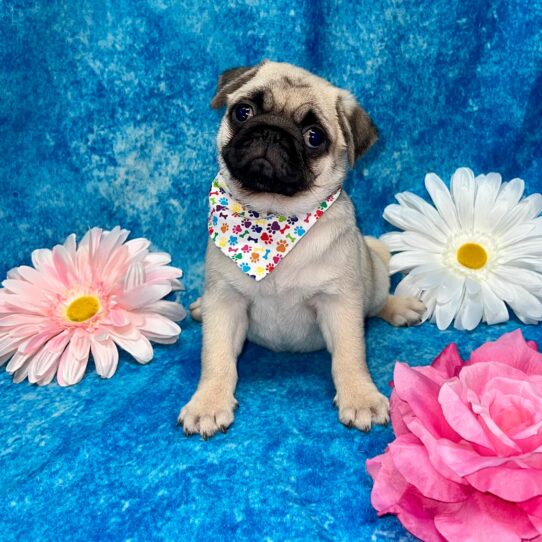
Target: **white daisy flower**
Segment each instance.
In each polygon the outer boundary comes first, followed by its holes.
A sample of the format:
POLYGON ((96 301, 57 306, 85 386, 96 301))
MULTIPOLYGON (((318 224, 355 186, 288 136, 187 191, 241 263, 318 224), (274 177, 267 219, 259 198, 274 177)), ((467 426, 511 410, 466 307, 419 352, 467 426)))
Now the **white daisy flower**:
POLYGON ((522 199, 525 182, 518 178, 503 183, 499 173, 475 176, 469 168, 459 168, 452 176, 450 193, 441 179, 432 172, 425 177, 425 186, 433 201, 434 207, 417 195, 406 191, 395 196, 400 204, 391 204, 384 210, 384 219, 404 231, 385 234, 382 239, 393 254, 390 263, 390 273, 402 272, 407 273, 396 289, 396 294, 419 297, 427 307, 426 318, 436 323, 439 329, 446 329, 454 319, 456 329, 472 330, 482 321, 492 325, 509 319, 507 304, 523 323, 534 324, 542 320, 542 216, 542 195, 537 193, 522 199))

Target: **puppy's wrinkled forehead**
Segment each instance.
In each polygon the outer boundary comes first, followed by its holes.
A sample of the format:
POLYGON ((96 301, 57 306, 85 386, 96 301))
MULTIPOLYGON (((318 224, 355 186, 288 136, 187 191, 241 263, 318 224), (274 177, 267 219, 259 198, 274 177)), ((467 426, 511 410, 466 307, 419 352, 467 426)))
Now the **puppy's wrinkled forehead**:
POLYGON ((326 81, 300 68, 289 66, 283 68, 276 64, 270 65, 264 65, 260 69, 256 79, 247 83, 231 96, 231 103, 239 102, 245 99, 254 102, 265 113, 269 113, 292 119, 296 123, 300 123, 309 115, 314 116, 316 120, 328 126, 332 125, 336 96, 333 92, 333 87, 326 81))

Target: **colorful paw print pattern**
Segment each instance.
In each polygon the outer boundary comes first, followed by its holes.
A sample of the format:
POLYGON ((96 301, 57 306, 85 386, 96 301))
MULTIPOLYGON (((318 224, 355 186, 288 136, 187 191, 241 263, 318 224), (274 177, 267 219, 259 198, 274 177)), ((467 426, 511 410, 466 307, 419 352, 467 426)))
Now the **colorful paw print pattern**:
POLYGON ((210 237, 223 253, 235 262, 241 271, 258 281, 264 278, 272 272, 323 214, 336 200, 342 192, 340 188, 319 205, 318 208, 302 217, 294 216, 266 215, 244 208, 230 193, 222 176, 219 171, 211 186, 209 197, 210 209, 208 223, 208 229, 210 237))

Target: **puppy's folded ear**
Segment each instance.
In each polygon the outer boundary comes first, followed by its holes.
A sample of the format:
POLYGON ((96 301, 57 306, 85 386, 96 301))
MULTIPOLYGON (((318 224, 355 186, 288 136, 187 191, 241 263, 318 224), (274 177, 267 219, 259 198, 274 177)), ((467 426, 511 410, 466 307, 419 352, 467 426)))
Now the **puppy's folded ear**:
POLYGON ((219 77, 217 88, 215 95, 211 102, 211 107, 215 109, 219 109, 226 105, 226 100, 228 95, 234 92, 250 80, 257 72, 260 66, 259 64, 252 67, 238 67, 226 70, 219 77))
POLYGON ((364 111, 353 96, 348 91, 344 91, 337 101, 337 114, 340 126, 346 142, 349 162, 352 167, 356 160, 363 154, 377 141, 378 137, 377 130, 368 114, 364 111))

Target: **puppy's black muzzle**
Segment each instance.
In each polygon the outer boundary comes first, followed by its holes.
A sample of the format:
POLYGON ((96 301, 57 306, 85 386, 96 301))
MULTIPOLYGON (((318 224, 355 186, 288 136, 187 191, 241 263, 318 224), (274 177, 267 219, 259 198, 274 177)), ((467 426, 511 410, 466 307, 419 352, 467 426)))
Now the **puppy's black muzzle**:
POLYGON ((298 192, 306 189, 308 185, 305 163, 303 137, 298 127, 292 122, 277 116, 269 114, 263 114, 248 120, 243 124, 222 151, 222 155, 230 172, 242 185, 245 189, 260 192, 269 192, 291 196, 298 192))

